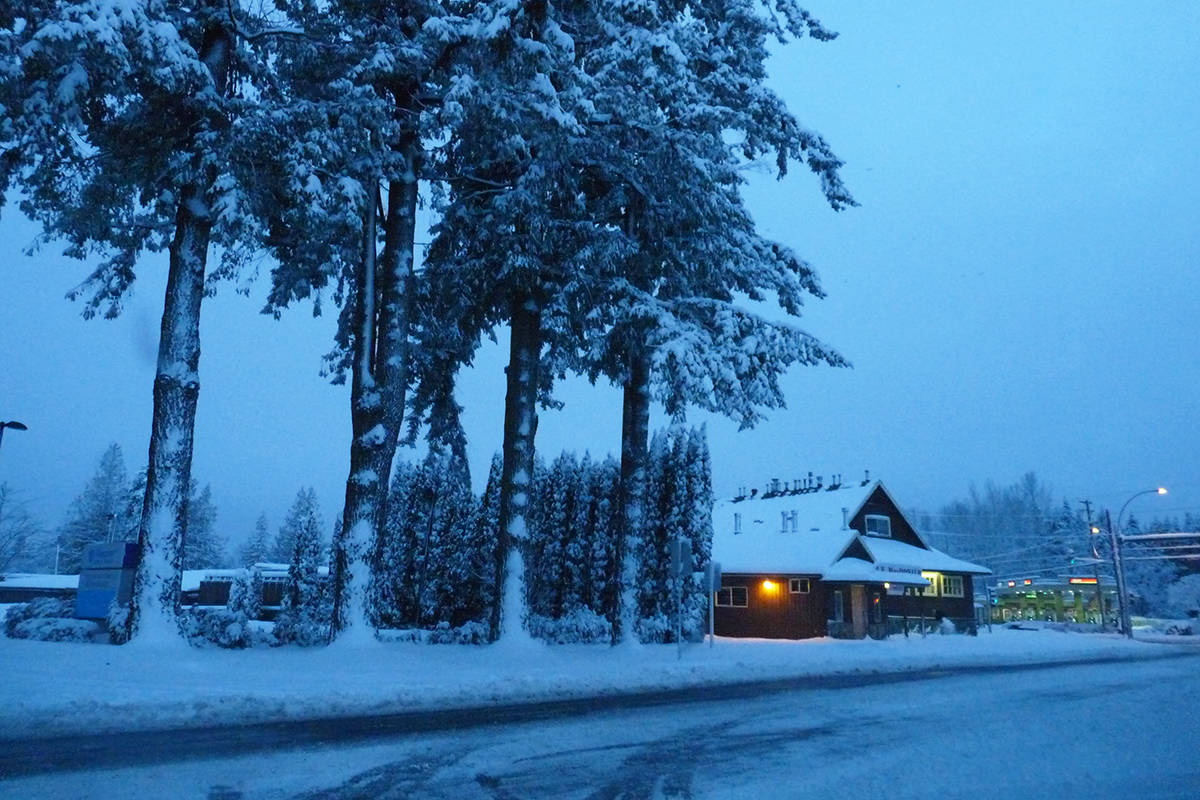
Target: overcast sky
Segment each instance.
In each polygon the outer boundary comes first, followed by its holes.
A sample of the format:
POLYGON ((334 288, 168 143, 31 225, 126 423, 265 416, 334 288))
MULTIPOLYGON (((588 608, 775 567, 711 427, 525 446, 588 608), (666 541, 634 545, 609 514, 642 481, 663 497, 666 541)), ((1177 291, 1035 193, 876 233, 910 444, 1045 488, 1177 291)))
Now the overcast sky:
MULTIPOLYGON (((803 325, 851 359, 853 370, 793 369, 785 381, 789 407, 748 433, 723 420, 708 420, 716 492, 808 474, 882 477, 902 505, 935 508, 989 479, 1006 484, 1033 469, 1065 499, 1118 507, 1138 489, 1167 485, 1170 496, 1140 498, 1132 507, 1139 515, 1200 513, 1200 362, 1196 326, 1200 295, 1200 5, 1193 3, 1014 3, 994 4, 813 2, 808 8, 842 36, 830 43, 803 42, 783 48, 772 64, 773 83, 805 125, 822 133, 846 162, 844 176, 862 207, 835 214, 823 205, 815 179, 799 168, 781 182, 756 174, 747 195, 764 232, 792 246, 817 268, 829 298, 811 302, 803 325)), ((30 430, 4 434, 0 473, 48 527, 58 525, 110 442, 121 443, 131 474, 145 462, 166 255, 146 258, 124 316, 115 321, 85 321, 64 294, 89 272, 50 245, 31 258, 22 253, 37 231, 9 204, 0 223, 0 420, 20 419, 30 430)), ((259 281, 248 300, 225 286, 202 310, 201 386, 193 474, 213 487, 221 532, 240 541, 263 510, 277 527, 300 485, 316 487, 327 523, 339 512, 348 465, 348 393, 317 374, 332 339, 332 316, 316 319, 303 307, 278 321, 257 314, 265 286, 259 281)), ((619 450, 619 392, 574 380, 560 387, 565 410, 542 413, 538 449, 549 458, 564 448, 601 454, 619 450)), ((477 486, 501 440, 504 348, 488 345, 459 383, 477 486)))

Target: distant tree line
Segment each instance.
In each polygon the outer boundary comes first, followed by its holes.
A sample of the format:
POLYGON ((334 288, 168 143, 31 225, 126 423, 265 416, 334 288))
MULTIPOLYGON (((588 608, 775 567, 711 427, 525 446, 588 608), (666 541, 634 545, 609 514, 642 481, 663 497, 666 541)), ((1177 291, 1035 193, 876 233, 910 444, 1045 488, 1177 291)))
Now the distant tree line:
MULTIPOLYGON (((1053 500, 1053 490, 1030 471, 1012 485, 999 485, 989 481, 982 489, 972 486, 967 496, 943 506, 937 515, 914 510, 914 520, 932 544, 991 568, 1000 577, 1092 575, 1097 572, 1111 579, 1113 574, 1110 540, 1103 510, 1092 506, 1090 519, 1085 504, 1053 500)), ((1180 518, 1158 518, 1143 526, 1133 515, 1121 521, 1123 532, 1132 535, 1156 532, 1196 532, 1198 537, 1169 543, 1129 542, 1122 548, 1128 588, 1140 608, 1151 614, 1179 613, 1181 604, 1170 599, 1172 594, 1184 596, 1172 587, 1187 577, 1187 586, 1197 582, 1189 576, 1200 573, 1199 548, 1183 545, 1200 545, 1200 519, 1189 513, 1180 518)))

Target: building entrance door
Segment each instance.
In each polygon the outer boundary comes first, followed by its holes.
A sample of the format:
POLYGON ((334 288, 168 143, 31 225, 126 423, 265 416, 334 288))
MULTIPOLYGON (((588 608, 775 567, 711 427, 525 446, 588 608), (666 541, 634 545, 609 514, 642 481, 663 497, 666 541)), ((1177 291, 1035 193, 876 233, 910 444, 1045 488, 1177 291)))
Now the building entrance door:
POLYGON ((851 588, 851 610, 852 630, 854 638, 865 638, 867 630, 867 610, 865 586, 855 583, 851 588))

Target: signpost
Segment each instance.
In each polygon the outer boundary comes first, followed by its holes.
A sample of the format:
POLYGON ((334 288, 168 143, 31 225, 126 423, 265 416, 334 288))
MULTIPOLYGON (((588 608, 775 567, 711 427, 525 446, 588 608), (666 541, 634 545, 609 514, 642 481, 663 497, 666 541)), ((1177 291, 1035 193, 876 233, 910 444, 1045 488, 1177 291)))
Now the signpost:
POLYGON ((710 561, 705 570, 705 585, 709 596, 708 623, 709 644, 711 649, 715 640, 715 596, 721 585, 721 566, 718 562, 710 561))

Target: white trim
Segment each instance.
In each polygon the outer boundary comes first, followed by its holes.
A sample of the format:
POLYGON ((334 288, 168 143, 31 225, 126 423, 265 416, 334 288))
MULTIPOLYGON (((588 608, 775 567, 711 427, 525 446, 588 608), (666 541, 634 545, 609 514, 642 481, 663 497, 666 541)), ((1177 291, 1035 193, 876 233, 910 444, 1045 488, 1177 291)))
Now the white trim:
POLYGON ((864 517, 864 534, 868 536, 873 536, 881 538, 892 538, 892 522, 890 516, 881 514, 866 514, 864 517), (872 532, 870 524, 873 521, 883 521, 886 525, 886 533, 878 532, 872 532))
POLYGON ((744 608, 748 607, 748 587, 744 586, 729 586, 718 589, 715 595, 714 603, 716 607, 729 608, 744 608), (738 603, 736 593, 740 590, 742 602, 738 603), (724 594, 728 602, 722 602, 724 594))
POLYGON ((811 594, 811 578, 789 578, 789 593, 794 594, 811 594))

